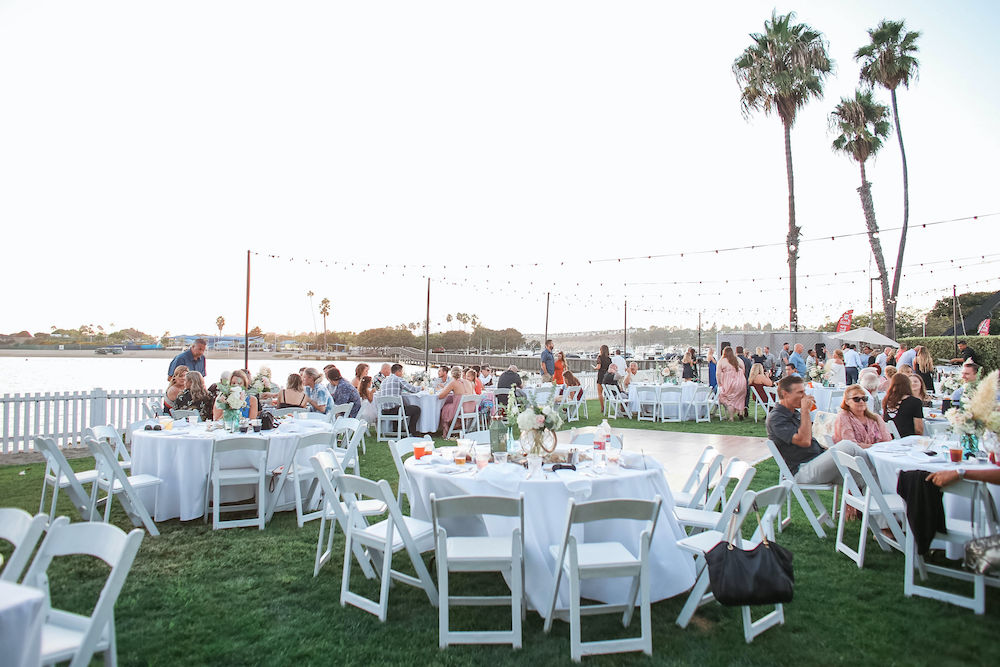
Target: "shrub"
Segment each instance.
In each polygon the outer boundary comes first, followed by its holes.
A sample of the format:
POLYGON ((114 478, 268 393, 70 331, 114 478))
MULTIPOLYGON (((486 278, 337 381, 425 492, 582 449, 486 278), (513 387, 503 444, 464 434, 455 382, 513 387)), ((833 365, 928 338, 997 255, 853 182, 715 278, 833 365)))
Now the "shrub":
MULTIPOLYGON (((971 348, 976 351, 976 356, 986 370, 993 370, 1000 367, 1000 336, 968 336, 959 338, 959 340, 966 340, 971 348)), ((904 342, 910 346, 923 345, 927 347, 936 363, 940 359, 950 359, 961 355, 955 352, 955 339, 950 336, 939 336, 937 337, 924 337, 900 338, 899 342, 904 342)))

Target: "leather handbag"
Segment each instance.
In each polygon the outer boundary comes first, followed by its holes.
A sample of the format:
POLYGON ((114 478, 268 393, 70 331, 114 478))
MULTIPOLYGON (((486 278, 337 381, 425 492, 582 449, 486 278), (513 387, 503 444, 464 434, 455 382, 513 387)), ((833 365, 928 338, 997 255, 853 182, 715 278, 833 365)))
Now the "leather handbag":
MULTIPOLYGON (((726 538, 706 553, 712 595, 723 605, 732 606, 774 604, 792 602, 794 587, 793 555, 790 551, 767 539, 761 527, 762 542, 752 549, 745 550, 733 545, 737 539, 734 517, 730 522, 726 538)), ((753 508, 760 526, 762 522, 755 502, 753 508)))
POLYGON ((965 544, 964 567, 978 574, 991 574, 1000 570, 1000 519, 988 488, 980 483, 975 486, 972 502, 972 514, 970 518, 973 526, 974 534, 977 532, 981 534, 965 544), (982 508, 986 512, 977 520, 977 508, 982 508))

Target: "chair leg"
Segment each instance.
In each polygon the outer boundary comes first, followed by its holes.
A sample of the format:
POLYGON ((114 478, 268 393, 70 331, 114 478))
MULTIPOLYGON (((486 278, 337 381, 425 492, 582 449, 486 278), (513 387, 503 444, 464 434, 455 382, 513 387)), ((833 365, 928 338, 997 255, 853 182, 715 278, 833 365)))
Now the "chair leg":
POLYGON ((570 627, 571 657, 573 661, 580 662, 582 658, 581 627, 580 583, 579 574, 571 565, 571 571, 569 575, 570 601, 570 627))
POLYGON ((700 565, 700 572, 685 604, 676 621, 677 625, 684 629, 687 626, 694 614, 703 602, 710 583, 707 565, 703 557, 699 556, 697 565, 700 565))
POLYGON ((383 553, 383 558, 382 579, 380 588, 379 609, 379 620, 384 622, 387 615, 389 589, 391 581, 391 565, 393 552, 391 546, 387 545, 387 547, 383 553))
MULTIPOLYGON (((322 548, 325 528, 326 518, 325 516, 321 516, 317 546, 314 567, 314 577, 318 576, 318 573, 321 566, 320 564, 323 553, 323 549, 322 548)), ((332 522, 331 529, 332 534, 335 523, 332 522)))
POLYGON ((443 649, 448 647, 449 643, 449 586, 447 562, 446 554, 442 551, 437 558, 438 580, 439 624, 439 647, 443 649))
POLYGON ((518 549, 515 547, 514 557, 511 564, 511 605, 513 644, 513 649, 520 649, 522 646, 522 615, 524 610, 523 599, 524 595, 523 591, 522 570, 520 566, 521 562, 521 555, 518 549))
POLYGON ((641 635, 643 642, 643 652, 647 655, 652 656, 651 602, 651 596, 649 570, 647 553, 642 559, 639 578, 640 578, 641 596, 640 618, 641 624, 641 635))

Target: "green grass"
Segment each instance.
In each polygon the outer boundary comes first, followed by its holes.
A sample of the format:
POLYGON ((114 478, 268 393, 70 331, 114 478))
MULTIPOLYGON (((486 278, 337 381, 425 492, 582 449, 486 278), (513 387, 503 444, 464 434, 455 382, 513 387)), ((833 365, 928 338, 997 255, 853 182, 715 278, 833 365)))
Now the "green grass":
MULTIPOLYGON (((115 610, 121 664, 486 664, 570 664, 568 626, 557 621, 550 636, 543 634, 540 616, 530 612, 524 628, 524 649, 515 652, 508 647, 454 647, 442 652, 437 647, 437 613, 421 590, 398 584, 392 589, 387 623, 355 608, 339 606, 341 560, 338 556, 314 579, 312 573, 318 525, 315 521, 298 530, 292 513, 278 513, 264 532, 240 528, 213 532, 199 520, 160 522, 161 537, 146 538, 115 610)), ((701 609, 685 631, 675 625, 685 594, 653 605, 654 654, 651 660, 640 654, 587 658, 587 665, 641 664, 997 664, 996 638, 1000 632, 1000 595, 994 588, 987 592, 987 615, 983 617, 939 602, 902 596, 903 558, 898 552, 883 553, 874 545, 862 571, 844 556, 833 554, 833 535, 819 541, 796 509, 792 525, 778 539, 795 554, 796 598, 786 606, 786 625, 769 630, 749 645, 744 644, 739 609, 712 604, 701 609)), ((99 590, 86 578, 103 570, 85 558, 70 558, 54 563, 51 584, 54 606, 88 612, 99 590)), ((0 505, 37 510, 43 465, 0 467, 0 505)), ((749 423, 640 425, 622 422, 618 425, 662 430, 760 435, 764 425, 749 423)), ((510 619, 504 609, 459 608, 453 611, 453 624, 462 628, 501 626, 510 619)), ((361 465, 366 476, 397 481, 387 446, 370 445, 361 465)), ((587 617, 584 622, 584 638, 626 636, 638 626, 623 631, 616 616, 587 617)), ((489 575, 452 579, 455 593, 500 588, 499 579, 489 575)), ((767 487, 777 481, 777 467, 768 460, 760 464, 753 488, 767 487)), ((356 567, 352 585, 366 594, 376 594, 375 584, 365 581, 356 567)), ((130 523, 116 506, 112 521, 126 529, 130 523)), ((92 467, 92 460, 73 460, 76 468, 92 467)), ((60 511, 78 519, 61 500, 60 511)), ((848 529, 856 540, 858 523, 848 529)), ((342 550, 342 533, 334 544, 342 550)))

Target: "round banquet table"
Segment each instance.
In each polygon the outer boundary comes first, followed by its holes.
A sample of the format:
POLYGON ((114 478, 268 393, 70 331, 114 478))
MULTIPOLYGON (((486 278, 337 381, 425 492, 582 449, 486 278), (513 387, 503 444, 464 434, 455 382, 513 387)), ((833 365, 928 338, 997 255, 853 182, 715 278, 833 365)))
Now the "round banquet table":
POLYGON ((402 398, 405 405, 415 405, 420 407, 421 411, 417 423, 417 433, 434 433, 438 430, 440 418, 440 413, 444 400, 437 398, 436 393, 429 392, 411 393, 403 392, 402 398))
POLYGON ((42 632, 45 616, 45 595, 39 589, 0 580, 0 654, 3 658, 0 662, 11 667, 35 667, 41 664, 41 646, 42 632))
MULTIPOLYGON (((417 460, 411 456, 405 463, 412 488, 411 511, 413 517, 427 520, 431 518, 429 497, 432 492, 439 498, 457 495, 525 496, 525 590, 530 606, 541 613, 548 612, 556 560, 549 552, 549 546, 560 544, 565 530, 568 502, 571 497, 578 501, 623 498, 653 499, 658 493, 662 499, 662 509, 651 544, 651 593, 654 602, 688 591, 695 581, 694 561, 675 544, 686 535, 674 517, 672 496, 660 465, 647 456, 644 470, 641 456, 632 457, 638 469, 622 469, 617 473, 593 474, 585 463, 579 473, 572 471, 546 472, 542 478, 528 479, 525 468, 512 464, 490 464, 481 472, 472 463, 459 467, 436 454, 417 460)), ((638 554, 640 528, 632 521, 602 521, 578 526, 573 532, 579 541, 619 541, 634 554, 638 554)), ((509 536, 517 523, 516 519, 486 516, 461 518, 441 523, 452 536, 509 536)), ((583 580, 582 591, 584 597, 613 604, 626 602, 629 587, 627 578, 583 580)), ((568 584, 563 578, 557 608, 569 608, 568 584)))
MULTIPOLYGON (((925 446, 931 444, 931 439, 925 436, 909 436, 884 443, 877 443, 867 450, 869 458, 878 481, 884 493, 896 493, 898 472, 905 470, 925 470, 929 472, 954 469, 960 465, 967 469, 988 469, 997 467, 989 463, 981 464, 971 461, 966 461, 961 464, 951 462, 946 450, 941 453, 941 446, 935 444, 930 447, 939 452, 936 456, 930 457, 923 453, 925 446)), ((968 520, 971 508, 968 499, 958 497, 953 494, 943 494, 946 515, 958 519, 968 520)), ((988 489, 999 512, 1000 510, 1000 485, 989 484, 988 489)), ((954 559, 961 558, 963 554, 961 546, 948 544, 948 557, 954 559)))
MULTIPOLYGON (((151 474, 161 478, 162 484, 141 491, 143 500, 155 521, 179 518, 186 521, 201 517, 204 513, 204 496, 210 471, 213 443, 218 440, 236 437, 254 437, 268 440, 267 470, 271 470, 286 464, 300 436, 318 432, 332 432, 332 426, 324 420, 294 419, 282 423, 277 429, 256 434, 229 433, 221 429, 208 432, 202 423, 185 427, 176 421, 173 430, 155 431, 137 430, 132 433, 132 474, 151 474)), ((244 454, 232 451, 220 459, 222 468, 247 465, 244 454)), ((244 494, 239 487, 223 488, 223 501, 250 496, 252 489, 248 486, 244 494)), ((300 452, 295 463, 308 466, 310 456, 329 446, 319 445, 300 452)), ((280 502, 290 502, 294 496, 294 488, 286 483, 280 502)))
POLYGON ((831 405, 834 391, 843 391, 845 387, 839 387, 823 386, 819 384, 807 382, 805 392, 814 397, 817 409, 823 412, 835 412, 840 409, 840 404, 835 405, 831 405))
MULTIPOLYGON (((703 385, 697 382, 687 381, 677 385, 650 383, 630 383, 628 391, 629 409, 633 414, 637 414, 639 410, 638 388, 643 387, 671 387, 680 386, 681 390, 681 410, 685 415, 692 412, 686 408, 694 399, 698 388, 707 388, 707 385, 703 385)), ((673 408, 674 404, 669 404, 663 403, 663 408, 673 408)))

